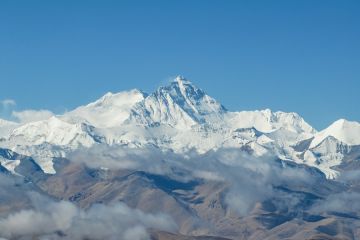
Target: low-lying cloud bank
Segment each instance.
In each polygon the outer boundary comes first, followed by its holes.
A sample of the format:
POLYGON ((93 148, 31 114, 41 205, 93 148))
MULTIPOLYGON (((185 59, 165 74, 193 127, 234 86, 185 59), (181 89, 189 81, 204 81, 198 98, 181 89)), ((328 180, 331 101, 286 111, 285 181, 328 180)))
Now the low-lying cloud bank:
POLYGON ((277 159, 273 156, 269 156, 255 157, 248 153, 239 149, 221 149, 216 151, 212 151, 201 155, 193 151, 180 155, 173 152, 168 152, 155 148, 140 148, 134 149, 126 147, 98 145, 89 149, 75 151, 69 157, 72 161, 83 163, 93 168, 129 169, 149 172, 155 174, 165 175, 184 182, 199 178, 208 181, 220 181, 226 183, 229 187, 225 200, 230 207, 241 215, 245 215, 249 213, 256 203, 266 200, 279 195, 274 187, 287 184, 291 181, 294 185, 307 185, 315 183, 320 175, 315 175, 301 167, 286 167, 277 159))
POLYGON ((172 219, 166 215, 162 214, 146 214, 138 210, 132 209, 121 203, 110 205, 96 204, 85 210, 80 209, 69 201, 55 201, 47 198, 36 193, 30 193, 33 208, 19 211, 11 214, 5 218, 0 219, 0 236, 7 239, 27 237, 27 240, 34 236, 38 239, 71 239, 75 240, 79 239, 108 239, 139 240, 150 239, 146 229, 153 228, 161 230, 172 231, 176 230, 176 225, 172 219))

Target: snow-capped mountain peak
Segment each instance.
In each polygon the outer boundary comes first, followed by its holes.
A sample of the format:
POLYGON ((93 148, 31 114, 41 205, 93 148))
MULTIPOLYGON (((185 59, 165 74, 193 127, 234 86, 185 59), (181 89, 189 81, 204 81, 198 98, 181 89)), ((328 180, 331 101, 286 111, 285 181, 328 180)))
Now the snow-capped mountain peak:
POLYGON ((172 82, 178 83, 179 85, 186 84, 192 84, 189 80, 184 77, 185 76, 178 75, 172 82))
POLYGON ((310 148, 315 147, 319 144, 326 138, 330 136, 331 136, 344 143, 348 145, 360 145, 360 123, 354 121, 350 121, 343 119, 339 119, 333 123, 327 128, 315 135, 315 136, 311 143, 310 148))
POLYGON ((143 100, 148 94, 134 88, 133 90, 114 93, 109 92, 99 99, 85 106, 79 107, 72 111, 65 114, 63 118, 67 121, 75 123, 82 122, 87 122, 92 125, 96 127, 103 128, 107 128, 119 126, 129 117, 132 107, 137 103, 143 100))
POLYGON ((109 92, 107 93, 99 99, 87 105, 87 107, 100 106, 102 107, 107 106, 111 106, 109 107, 116 106, 122 106, 132 104, 135 102, 141 101, 147 94, 137 89, 133 89, 129 91, 124 91, 116 93, 109 92))
POLYGON ((9 140, 17 143, 23 145, 39 145, 45 143, 52 144, 58 146, 77 146, 81 145, 84 146, 88 146, 92 145, 95 141, 92 137, 87 131, 88 130, 83 123, 73 124, 64 121, 58 117, 54 116, 49 119, 25 124, 13 130, 9 138, 9 140))
POLYGON ((184 78, 179 76, 168 85, 157 89, 154 93, 145 98, 143 101, 136 105, 130 119, 135 121, 140 124, 151 125, 159 123, 167 124, 174 127, 185 128, 187 129, 193 125, 205 123, 208 119, 219 119, 226 110, 222 105, 208 95, 202 90, 194 85, 189 81, 184 78))
POLYGON ((159 88, 163 90, 168 91, 173 99, 177 100, 177 103, 185 109, 191 107, 187 110, 190 110, 200 115, 206 115, 216 113, 222 113, 226 111, 224 107, 214 99, 208 95, 201 89, 197 87, 188 80, 181 76, 178 76, 168 87, 159 88))
POLYGON ((295 113, 289 113, 278 111, 274 112, 269 109, 264 110, 232 112, 228 113, 228 124, 235 128, 245 128, 254 127, 258 130, 265 133, 269 133, 280 129, 284 129, 290 132, 301 134, 308 134, 310 135, 316 133, 316 130, 309 125, 302 117, 295 113))

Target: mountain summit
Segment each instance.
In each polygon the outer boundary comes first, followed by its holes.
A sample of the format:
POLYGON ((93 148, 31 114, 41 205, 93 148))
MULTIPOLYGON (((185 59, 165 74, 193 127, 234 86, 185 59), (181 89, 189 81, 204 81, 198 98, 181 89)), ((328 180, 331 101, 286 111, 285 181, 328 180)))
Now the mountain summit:
POLYGON ((78 107, 74 110, 69 112, 64 115, 64 119, 73 122, 77 122, 86 121, 90 124, 96 127, 103 128, 107 128, 119 126, 130 116, 131 109, 133 108, 135 104, 143 100, 148 94, 134 88, 133 90, 116 93, 109 92, 99 99, 85 106, 78 107))
POLYGON ((316 135, 313 140, 311 144, 311 148, 316 146, 320 143, 326 138, 330 136, 331 136, 344 143, 350 145, 360 145, 360 123, 353 121, 348 121, 344 119, 339 119, 333 123, 327 128, 317 134, 316 135))
POLYGON ((157 90, 135 106, 131 115, 130 118, 141 124, 148 125, 161 124, 167 124, 173 127, 187 129, 194 125, 204 123, 207 121, 217 121, 221 119, 221 115, 226 112, 226 109, 214 99, 208 95, 202 90, 194 85, 183 77, 178 76, 167 86, 158 88, 157 90))

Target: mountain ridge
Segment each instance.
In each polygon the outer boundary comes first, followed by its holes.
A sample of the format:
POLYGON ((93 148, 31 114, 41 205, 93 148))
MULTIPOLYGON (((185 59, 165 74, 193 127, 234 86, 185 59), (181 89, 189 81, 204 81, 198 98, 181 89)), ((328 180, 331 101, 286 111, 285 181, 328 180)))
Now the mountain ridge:
MULTIPOLYGON (((80 147, 89 148, 97 144, 120 145, 135 147, 157 146, 161 149, 166 149, 181 153, 194 149, 200 153, 205 153, 213 149, 226 148, 246 148, 256 156, 272 153, 281 159, 307 164, 320 169, 331 179, 339 175, 332 168, 340 164, 344 156, 335 145, 331 148, 318 147, 328 136, 332 136, 340 142, 349 146, 360 145, 360 124, 342 119, 336 121, 327 128, 318 132, 298 114, 294 112, 289 113, 278 111, 274 112, 269 109, 262 110, 233 112, 228 110, 222 105, 182 76, 178 76, 166 86, 160 87, 152 93, 148 94, 136 89, 115 93, 109 92, 97 100, 68 112, 40 121, 21 124, 0 121, 0 129, 10 126, 7 130, 8 135, 3 131, 0 147, 16 150, 21 154, 26 154, 38 159, 40 166, 53 164, 44 160, 64 155, 80 147), (310 141, 309 146, 299 152, 299 148, 293 147, 306 140, 310 141)), ((46 172, 55 172, 49 168, 46 172)))

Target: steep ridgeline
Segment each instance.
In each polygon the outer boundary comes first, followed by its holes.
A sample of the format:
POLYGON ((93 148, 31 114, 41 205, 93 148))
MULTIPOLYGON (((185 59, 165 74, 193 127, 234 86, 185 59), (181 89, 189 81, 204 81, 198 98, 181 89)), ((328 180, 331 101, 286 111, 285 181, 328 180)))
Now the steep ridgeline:
POLYGON ((314 135, 312 139, 308 140, 307 141, 308 148, 303 149, 303 154, 299 155, 301 160, 308 165, 315 166, 324 172, 330 178, 336 178, 339 173, 337 168, 344 164, 343 161, 346 157, 348 163, 349 162, 359 161, 358 157, 360 153, 359 149, 360 143, 360 124, 357 122, 353 122, 342 119, 336 121, 327 128, 320 132, 314 135))
POLYGON ((177 77, 168 85, 157 89, 154 93, 148 94, 138 90, 134 90, 117 93, 109 93, 92 103, 85 106, 81 106, 72 111, 40 121, 23 124, 0 121, 0 147, 6 148, 21 154, 31 156, 45 173, 52 174, 56 172, 53 166, 53 158, 64 157, 70 152, 80 148, 88 148, 98 144, 127 146, 133 148, 140 148, 150 146, 179 153, 185 153, 191 150, 201 153, 222 148, 239 148, 255 156, 274 155, 281 159, 316 167, 326 174, 327 178, 334 178, 338 176, 342 168, 343 159, 347 158, 347 163, 358 158, 351 159, 348 155, 359 156, 354 153, 360 144, 360 124, 356 122, 349 122, 345 120, 339 120, 323 131, 318 132, 296 113, 274 112, 270 110, 230 112, 218 102, 183 77, 177 77))
POLYGON ((215 124, 222 120, 226 109, 214 99, 209 96, 202 90, 193 85, 188 81, 181 77, 177 77, 169 86, 159 88, 152 94, 147 97, 133 108, 127 123, 136 123, 147 126, 152 126, 160 124, 165 124, 178 129, 191 129, 193 126, 201 124, 215 124))

